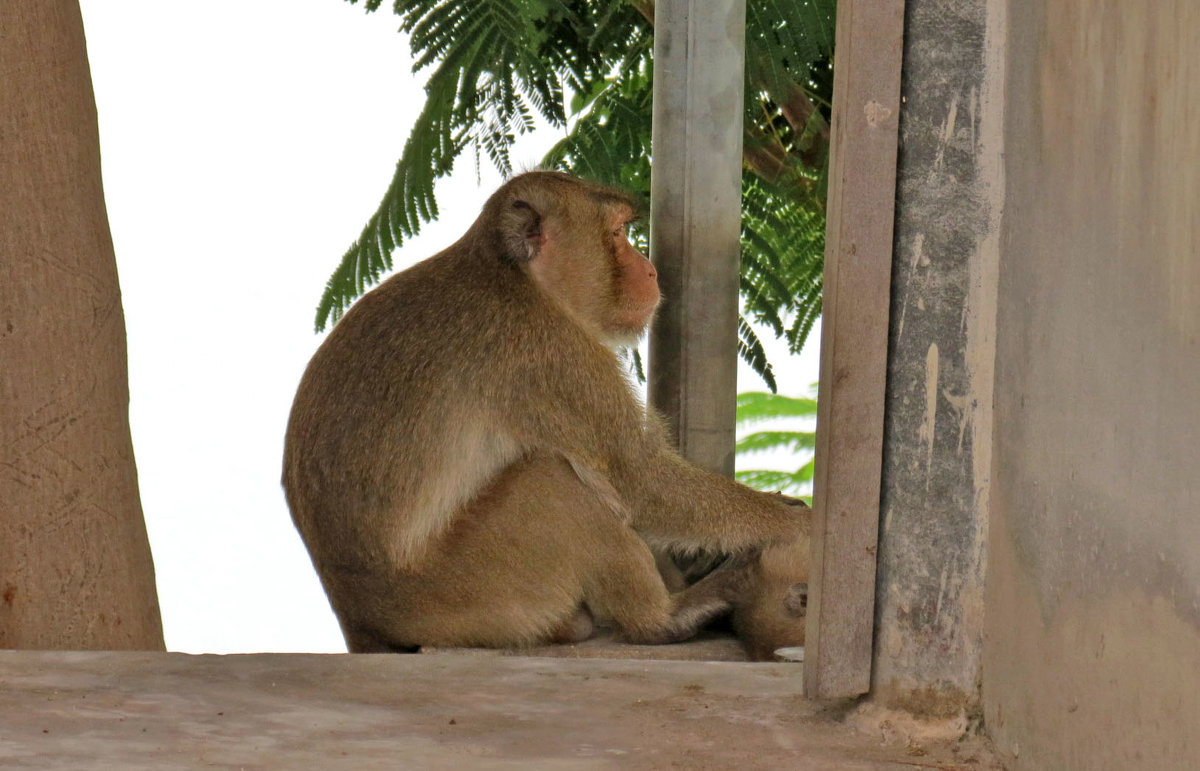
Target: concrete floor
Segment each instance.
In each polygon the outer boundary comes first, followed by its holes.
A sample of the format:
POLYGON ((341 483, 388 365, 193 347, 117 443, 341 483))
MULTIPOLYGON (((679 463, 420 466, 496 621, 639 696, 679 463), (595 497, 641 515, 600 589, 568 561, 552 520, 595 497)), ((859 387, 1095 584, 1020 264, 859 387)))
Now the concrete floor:
POLYGON ((773 769, 999 768, 981 740, 905 743, 853 728, 845 718, 850 704, 816 704, 800 697, 801 664, 517 656, 488 652, 442 651, 434 655, 354 655, 266 654, 228 656, 149 653, 0 652, 0 768, 139 769, 244 768, 266 769, 491 768, 582 769, 604 768, 773 769))

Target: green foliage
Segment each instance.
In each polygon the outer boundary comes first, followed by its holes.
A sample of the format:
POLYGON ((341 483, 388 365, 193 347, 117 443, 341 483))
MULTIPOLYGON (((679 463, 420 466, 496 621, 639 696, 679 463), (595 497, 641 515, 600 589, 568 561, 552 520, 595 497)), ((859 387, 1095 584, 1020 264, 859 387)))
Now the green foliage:
MULTIPOLYGON (((478 164, 484 157, 504 175, 513 172, 509 152, 516 137, 534 129, 536 116, 567 133, 541 164, 626 188, 648 204, 651 166, 652 1, 642 0, 397 0, 392 5, 409 40, 417 71, 429 71, 425 101, 382 201, 331 277, 316 313, 318 330, 337 320, 352 302, 392 267, 391 253, 439 214, 433 183, 450 173, 458 157, 470 150, 478 164)), ((761 322, 799 351, 820 312, 825 183, 835 0, 748 0, 741 289, 746 317, 739 326, 739 353, 775 388, 774 376, 749 319, 761 322)), ((634 237, 644 245, 649 242, 644 220, 634 237)), ((366 10, 377 11, 382 0, 364 0, 366 10)))
MULTIPOLYGON (((806 199, 770 190, 770 184, 746 172, 743 177, 742 258, 740 287, 746 313, 773 330, 777 337, 785 337, 793 354, 799 352, 821 312, 825 218, 823 204, 809 191, 806 199)), ((761 372, 754 362, 743 353, 743 358, 761 372)), ((747 330, 743 330, 742 339, 747 340, 747 330)), ((768 384, 774 392, 774 386, 769 379, 768 384)))
MULTIPOLYGON (((785 450, 808 460, 795 471, 782 471, 753 469, 736 471, 735 478, 742 483, 760 490, 771 491, 777 490, 802 497, 811 503, 811 495, 805 495, 812 481, 814 466, 813 453, 815 442, 815 432, 790 429, 761 430, 745 435, 736 443, 736 453, 741 460, 755 453, 785 450)), ((815 398, 790 397, 772 393, 745 392, 738 395, 737 425, 743 427, 770 421, 815 418, 817 407, 815 398)))
POLYGON ((757 490, 772 492, 781 492, 802 499, 811 506, 812 496, 809 491, 814 471, 814 461, 810 459, 807 463, 795 471, 755 470, 736 471, 735 477, 737 481, 757 490))
POLYGON ((744 426, 768 420, 787 418, 815 418, 817 411, 817 402, 815 398, 799 397, 792 397, 774 393, 752 392, 744 392, 737 395, 737 425, 744 426))

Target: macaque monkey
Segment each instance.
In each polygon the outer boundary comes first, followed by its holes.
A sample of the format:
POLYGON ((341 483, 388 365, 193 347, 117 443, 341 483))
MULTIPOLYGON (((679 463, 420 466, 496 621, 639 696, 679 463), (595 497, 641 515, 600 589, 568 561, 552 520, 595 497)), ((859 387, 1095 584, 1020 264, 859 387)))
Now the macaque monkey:
POLYGON ((756 661, 775 661, 777 649, 801 647, 805 642, 809 569, 809 539, 805 537, 794 542, 772 545, 764 548, 758 558, 747 564, 750 581, 744 594, 735 600, 731 620, 734 631, 745 647, 749 658, 756 661))
POLYGON ((613 346, 632 343, 644 332, 660 299, 655 269, 627 240, 634 207, 625 194, 552 171, 517 175, 493 194, 468 232, 448 249, 384 281, 354 304, 316 352, 299 385, 286 434, 283 482, 288 503, 352 652, 410 651, 422 646, 516 647, 586 639, 596 624, 609 625, 630 642, 663 643, 686 639, 749 592, 755 579, 749 571, 761 548, 808 537, 809 511, 773 494, 760 493, 682 460, 632 391, 613 346), (666 551, 708 550, 731 555, 725 563, 693 585, 671 594, 657 571, 650 546, 666 551))

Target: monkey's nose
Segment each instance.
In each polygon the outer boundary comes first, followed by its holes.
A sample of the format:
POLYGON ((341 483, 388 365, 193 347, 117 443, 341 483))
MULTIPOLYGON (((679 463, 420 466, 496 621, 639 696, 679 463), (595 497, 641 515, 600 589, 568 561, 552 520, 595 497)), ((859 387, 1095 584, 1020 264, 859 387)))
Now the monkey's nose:
POLYGON ((657 270, 649 260, 646 261, 647 276, 651 279, 657 279, 657 270))

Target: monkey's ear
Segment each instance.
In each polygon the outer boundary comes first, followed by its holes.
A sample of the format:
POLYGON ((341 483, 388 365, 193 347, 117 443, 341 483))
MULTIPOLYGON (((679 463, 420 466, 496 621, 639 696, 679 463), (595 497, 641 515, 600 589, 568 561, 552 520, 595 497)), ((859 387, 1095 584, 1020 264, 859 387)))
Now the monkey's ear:
POLYGON ((807 582, 793 584, 789 589, 784 601, 785 608, 789 615, 796 617, 804 616, 806 614, 808 594, 807 582))
POLYGON ((516 263, 528 263, 536 257, 545 243, 546 238, 543 228, 543 218, 535 208, 525 200, 516 199, 503 218, 504 239, 506 255, 516 263))

